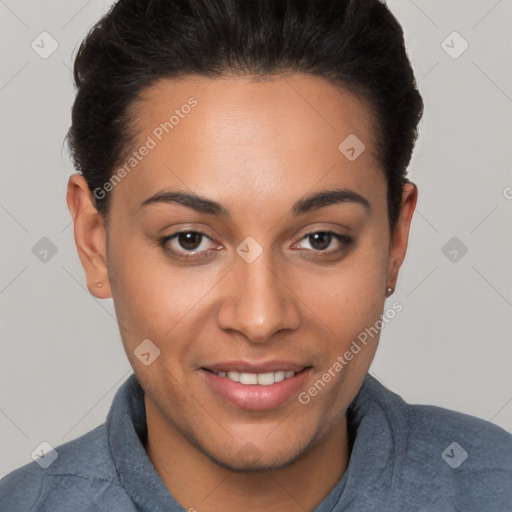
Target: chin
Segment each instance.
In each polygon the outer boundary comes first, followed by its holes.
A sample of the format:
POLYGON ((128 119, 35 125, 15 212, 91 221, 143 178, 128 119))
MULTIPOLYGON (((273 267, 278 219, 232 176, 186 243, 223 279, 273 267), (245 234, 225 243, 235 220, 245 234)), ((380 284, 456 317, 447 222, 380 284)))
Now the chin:
POLYGON ((310 450, 312 443, 304 446, 292 447, 287 447, 285 452, 282 451, 277 453, 269 446, 269 453, 264 453, 249 441, 233 454, 233 452, 227 450, 223 453, 213 453, 201 447, 200 448, 203 454, 216 464, 230 471, 239 473, 262 472, 282 468, 290 465, 310 450))

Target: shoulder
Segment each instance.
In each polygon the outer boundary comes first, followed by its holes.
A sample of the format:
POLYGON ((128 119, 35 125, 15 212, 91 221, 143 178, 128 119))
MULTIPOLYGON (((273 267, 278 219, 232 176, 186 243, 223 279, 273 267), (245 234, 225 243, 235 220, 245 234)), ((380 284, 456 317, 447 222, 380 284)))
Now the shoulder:
POLYGON ((82 436, 55 448, 57 458, 46 468, 33 461, 13 471, 0 480, 0 510, 8 512, 44 511, 61 512, 63 505, 68 512, 70 505, 77 512, 108 510, 104 508, 106 503, 126 502, 125 510, 132 510, 131 502, 124 492, 109 451, 105 423, 82 436))
POLYGON ((431 505, 435 502, 439 510, 475 510, 511 511, 512 505, 512 435, 491 422, 469 415, 439 407, 424 405, 413 405, 402 402, 401 409, 406 429, 402 446, 402 485, 410 491, 421 495, 431 505), (454 508, 445 508, 449 504, 454 508))
POLYGON ((419 453, 435 455, 448 467, 454 469, 466 467, 476 471, 501 473, 506 472, 512 475, 512 435, 500 427, 488 421, 476 417, 440 407, 423 405, 414 405, 406 404, 403 408, 406 423, 408 427, 408 446, 419 453))

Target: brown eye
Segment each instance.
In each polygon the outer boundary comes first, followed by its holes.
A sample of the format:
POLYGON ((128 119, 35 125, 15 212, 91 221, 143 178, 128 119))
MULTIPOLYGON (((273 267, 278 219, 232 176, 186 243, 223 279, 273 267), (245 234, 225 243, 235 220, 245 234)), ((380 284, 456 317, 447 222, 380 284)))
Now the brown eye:
POLYGON ((203 234, 196 232, 181 232, 177 237, 177 241, 183 249, 192 251, 197 249, 200 244, 202 240, 203 234))
POLYGON ((330 231, 317 231, 305 235, 298 244, 296 248, 301 249, 301 253, 308 258, 314 258, 320 260, 333 260, 333 258, 342 257, 350 247, 354 245, 354 239, 346 235, 330 231))
POLYGON ((192 261, 209 259, 214 256, 219 248, 207 234, 199 231, 181 231, 165 237, 160 240, 159 244, 167 255, 176 260, 188 260, 192 261))
POLYGON ((335 252, 341 246, 342 248, 351 244, 353 241, 351 237, 330 231, 317 231, 306 235, 302 238, 302 242, 307 241, 310 247, 306 247, 306 249, 321 252, 335 252), (332 249, 328 251, 325 250, 330 247, 332 249), (334 249, 330 246, 334 245, 334 249))
POLYGON ((308 235, 310 243, 313 249, 322 251, 328 248, 333 238, 331 233, 327 232, 317 232, 312 234, 308 235))

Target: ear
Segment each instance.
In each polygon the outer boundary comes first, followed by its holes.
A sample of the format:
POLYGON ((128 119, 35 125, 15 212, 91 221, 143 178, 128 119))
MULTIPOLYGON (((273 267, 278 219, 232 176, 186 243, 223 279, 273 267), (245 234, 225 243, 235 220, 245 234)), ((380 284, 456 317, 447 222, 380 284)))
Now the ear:
POLYGON ((388 270, 387 286, 395 288, 400 268, 404 260, 407 248, 409 235, 410 225, 417 201, 418 191, 417 186, 413 183, 408 181, 403 188, 401 208, 399 216, 391 236, 391 241, 388 270))
POLYGON ((108 275, 107 244, 106 232, 103 219, 98 212, 95 206, 87 182, 81 174, 74 174, 69 179, 67 189, 67 202, 74 224, 74 237, 79 257, 86 274, 87 286, 91 294, 98 298, 110 298, 112 294, 108 275), (101 282, 101 287, 96 284, 101 282))

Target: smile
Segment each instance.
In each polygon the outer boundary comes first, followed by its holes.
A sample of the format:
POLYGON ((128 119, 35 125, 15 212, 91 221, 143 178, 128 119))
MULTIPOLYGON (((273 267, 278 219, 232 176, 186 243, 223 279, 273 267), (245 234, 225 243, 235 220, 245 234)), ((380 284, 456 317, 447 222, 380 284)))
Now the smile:
POLYGON ((286 379, 291 378, 297 373, 293 371, 289 371, 281 370, 280 371, 261 373, 249 373, 233 371, 228 372, 224 371, 215 372, 218 376, 226 378, 234 382, 246 385, 257 385, 268 386, 282 381, 286 379))
POLYGON ((235 408, 256 411, 268 410, 281 406, 288 402, 300 391, 311 374, 312 366, 304 367, 295 366, 295 369, 281 369, 275 364, 271 372, 269 368, 256 373, 254 368, 242 368, 246 371, 238 371, 234 369, 224 369, 220 366, 214 369, 201 367, 200 372, 207 386, 208 393, 212 393, 217 399, 235 408))

